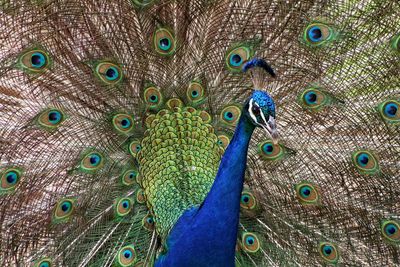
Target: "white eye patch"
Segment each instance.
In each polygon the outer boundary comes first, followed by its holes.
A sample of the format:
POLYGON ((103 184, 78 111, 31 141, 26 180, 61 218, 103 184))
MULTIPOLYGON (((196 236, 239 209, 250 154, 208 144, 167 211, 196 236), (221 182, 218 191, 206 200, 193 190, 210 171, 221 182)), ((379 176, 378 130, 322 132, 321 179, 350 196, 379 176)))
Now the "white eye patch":
MULTIPOLYGON (((255 123, 263 127, 263 124, 260 124, 257 119, 257 117, 254 113, 253 108, 253 106, 260 107, 253 99, 250 99, 248 112, 255 123)), ((265 115, 262 113, 264 112, 260 112, 261 117, 265 125, 267 125, 268 124, 266 120, 265 115)))

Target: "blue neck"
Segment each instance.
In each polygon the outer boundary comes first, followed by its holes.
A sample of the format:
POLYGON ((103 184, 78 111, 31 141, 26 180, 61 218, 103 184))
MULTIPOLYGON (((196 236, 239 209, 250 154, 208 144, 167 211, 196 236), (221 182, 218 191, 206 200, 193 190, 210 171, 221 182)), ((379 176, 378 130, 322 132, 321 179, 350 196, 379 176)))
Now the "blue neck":
POLYGON ((248 146, 255 127, 246 116, 242 114, 233 137, 222 158, 216 178, 210 191, 202 205, 198 208, 192 208, 184 213, 171 231, 167 241, 168 252, 157 260, 156 266, 234 266, 235 249, 237 237, 239 219, 240 203, 240 198, 242 190, 246 166, 248 146))

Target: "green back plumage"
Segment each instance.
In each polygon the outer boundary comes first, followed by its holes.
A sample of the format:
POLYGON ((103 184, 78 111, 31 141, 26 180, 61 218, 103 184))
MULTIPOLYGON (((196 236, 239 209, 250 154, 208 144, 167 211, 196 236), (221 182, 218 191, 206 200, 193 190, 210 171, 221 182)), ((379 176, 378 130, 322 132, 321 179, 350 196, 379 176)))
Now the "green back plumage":
POLYGON ((173 110, 163 109, 150 119, 147 118, 149 128, 145 131, 141 149, 137 156, 142 177, 141 184, 145 191, 146 199, 155 217, 157 231, 163 238, 184 211, 191 207, 200 205, 209 191, 214 180, 223 149, 217 143, 217 137, 213 132, 213 127, 202 120, 201 112, 192 107, 174 107, 173 110))
POLYGON ((265 58, 275 70, 277 77, 264 79, 264 89, 272 95, 277 105, 277 121, 280 138, 279 144, 273 144, 260 129, 255 131, 249 149, 245 188, 242 194, 236 261, 236 266, 323 266, 327 265, 392 266, 400 264, 399 148, 400 102, 400 7, 396 1, 353 0, 341 1, 249 1, 138 1, 66 0, 16 1, 6 0, 0 2, 0 265, 5 266, 104 266, 151 266, 159 254, 165 251, 165 238, 181 214, 189 207, 200 205, 212 184, 222 155, 232 135, 243 104, 253 88, 249 75, 240 72, 243 63, 254 56, 265 58))

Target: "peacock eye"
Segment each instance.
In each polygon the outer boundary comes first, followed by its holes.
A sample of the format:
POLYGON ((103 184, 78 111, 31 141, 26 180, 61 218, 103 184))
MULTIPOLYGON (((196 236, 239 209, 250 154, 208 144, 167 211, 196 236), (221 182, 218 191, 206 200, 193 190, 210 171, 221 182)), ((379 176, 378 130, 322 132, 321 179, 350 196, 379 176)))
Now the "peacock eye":
POLYGON ((97 65, 95 69, 96 75, 105 83, 109 85, 111 85, 119 83, 122 79, 122 72, 121 68, 117 65, 113 63, 109 62, 102 62, 98 64, 97 65))
POLYGON ((132 266, 133 264, 136 260, 136 254, 135 247, 132 245, 128 245, 123 247, 122 247, 118 253, 116 260, 118 264, 116 265, 121 266, 132 266))
POLYGON ((175 49, 175 40, 173 32, 172 32, 165 28, 161 28, 156 31, 153 37, 154 41, 154 47, 156 52, 157 52, 161 55, 170 55, 174 53, 175 49))
POLYGON ((164 50, 164 51, 168 50, 171 46, 171 42, 169 38, 163 38, 159 40, 159 45, 160 49, 164 50))
POLYGON ((155 225, 154 223, 154 219, 152 215, 150 214, 147 215, 143 218, 142 223, 143 227, 150 231, 154 230, 155 225))
POLYGON ((242 67, 244 63, 250 59, 253 53, 252 49, 250 46, 244 45, 240 45, 242 46, 236 46, 231 49, 227 52, 226 57, 225 59, 227 68, 232 72, 240 72, 242 67))
POLYGON ((25 70, 36 73, 43 72, 49 65, 49 56, 42 50, 32 50, 30 51, 25 53, 19 58, 20 66, 25 70))
POLYGON ((357 168, 362 174, 373 174, 378 172, 379 170, 379 166, 377 158, 370 152, 366 150, 361 150, 353 153, 352 158, 354 164, 357 168))
POLYGON ((389 117, 394 117, 396 114, 398 110, 398 108, 397 104, 392 103, 388 103, 389 104, 385 105, 385 109, 384 107, 385 114, 389 117))
POLYGON ((33 53, 31 57, 31 61, 32 67, 37 68, 41 68, 45 65, 47 61, 43 53, 39 52, 35 52, 37 53, 33 53))
POLYGON ((54 129, 56 128, 64 121, 65 117, 63 113, 60 110, 56 109, 48 109, 40 113, 38 120, 39 125, 44 128, 47 129, 54 129))
POLYGON ((318 46, 332 39, 334 34, 333 29, 329 26, 325 24, 321 23, 311 23, 306 29, 304 34, 305 34, 304 38, 307 42, 309 44, 314 46, 318 46))
POLYGON ((155 103, 158 101, 158 96, 156 95, 151 95, 149 98, 150 102, 155 103))
POLYGON ((299 98, 300 103, 304 108, 317 111, 321 109, 325 106, 332 102, 332 98, 326 93, 324 91, 317 88, 307 88, 302 92, 300 93, 299 98))
POLYGON ((2 173, 0 173, 0 194, 9 192, 15 189, 19 182, 22 174, 21 170, 14 168, 8 168, 2 173))
POLYGON ((51 111, 50 113, 49 111, 48 117, 49 121, 53 124, 57 124, 61 119, 62 117, 61 113, 58 111, 51 111))
POLYGON ((243 63, 242 57, 238 54, 231 54, 230 59, 229 57, 230 63, 231 65, 236 67, 241 65, 242 61, 243 63))
POLYGON ((224 117, 225 119, 230 121, 233 120, 234 115, 233 114, 233 113, 229 111, 225 113, 224 112, 224 117))
POLYGON ((90 156, 89 160, 91 165, 93 166, 97 166, 100 162, 100 156, 96 154, 94 154, 90 156))
POLYGON ((91 152, 87 154, 86 154, 81 161, 81 165, 80 166, 81 170, 89 172, 93 172, 98 170, 104 166, 105 160, 102 154, 101 154, 97 152, 91 152))
POLYGON ((252 110, 253 114, 257 116, 258 115, 260 114, 260 107, 254 106, 253 105, 252 110))
POLYGON ((144 191, 141 189, 139 189, 136 193, 136 201, 140 204, 142 204, 146 202, 146 197, 144 191))
POLYGON ((311 92, 306 93, 304 99, 305 97, 305 99, 307 103, 307 104, 311 105, 316 103, 317 99, 317 95, 316 93, 311 91, 311 92))
POLYGON ((230 139, 226 134, 221 134, 217 136, 218 138, 217 143, 218 145, 224 147, 222 148, 226 148, 229 145, 230 139))
POLYGON ((322 31, 320 27, 318 26, 314 26, 309 29, 308 34, 309 39, 314 42, 320 41, 322 38, 322 31))
POLYGON ((393 123, 399 123, 400 121, 400 102, 396 100, 389 100, 379 104, 378 109, 382 117, 386 122, 393 123))
POLYGON ((258 150, 261 157, 267 160, 271 160, 273 161, 282 159, 287 151, 286 147, 280 144, 275 144, 271 141, 269 140, 263 142, 258 145, 258 150))
POLYGON ((141 151, 142 148, 140 142, 141 141, 135 140, 134 140, 130 143, 129 147, 129 151, 132 156, 135 157, 137 156, 137 152, 138 154, 140 150, 141 151))
POLYGON ((248 232, 244 233, 243 232, 242 239, 243 248, 246 252, 253 253, 257 252, 260 248, 260 242, 256 234, 248 232))
POLYGON ((400 226, 398 221, 392 220, 384 220, 381 224, 381 232, 386 239, 391 242, 398 244, 400 243, 400 232, 399 230, 400 226))
POLYGON ((327 263, 335 264, 337 263, 339 259, 339 255, 338 250, 335 244, 328 242, 321 242, 319 245, 319 251, 320 255, 324 261, 329 262, 327 263))
POLYGON ((127 170, 122 176, 122 183, 127 186, 132 185, 134 183, 137 176, 138 175, 136 171, 134 170, 127 170))
POLYGON ((36 262, 33 266, 34 267, 52 267, 52 261, 48 258, 44 258, 46 259, 42 259, 36 262))
POLYGON ((220 116, 222 122, 231 126, 235 126, 237 122, 239 119, 241 112, 240 108, 234 105, 230 105, 232 106, 228 106, 223 109, 220 116))
POLYGON ((125 216, 129 214, 133 207, 133 203, 132 203, 131 199, 127 198, 120 198, 122 199, 117 199, 115 202, 114 210, 117 217, 121 217, 125 216))
POLYGON ((196 105, 197 104, 202 103, 204 100, 205 90, 202 84, 198 82, 194 81, 190 83, 188 88, 187 91, 187 96, 190 102, 196 105))
POLYGON ((113 116, 112 122, 115 130, 120 133, 124 134, 128 134, 133 128, 133 121, 132 117, 127 114, 120 113, 113 116))
POLYGON ((162 96, 160 90, 157 88, 153 86, 149 86, 151 87, 147 87, 144 91, 144 100, 146 104, 147 104, 149 108, 156 108, 160 105, 162 100, 162 96))
POLYGON ((54 211, 53 218, 53 222, 57 223, 64 222, 68 221, 74 210, 75 203, 74 199, 60 199, 57 203, 54 211))
POLYGON ((321 197, 319 192, 319 188, 317 186, 310 183, 306 181, 304 181, 300 183, 295 185, 296 196, 300 203, 304 205, 317 205, 320 203, 320 199, 321 197))
POLYGON ((106 71, 105 73, 106 79, 110 80, 108 81, 113 81, 117 79, 119 77, 119 73, 117 69, 114 67, 109 67, 106 71))
POLYGON ((256 199, 252 193, 248 191, 243 191, 245 192, 242 192, 240 203, 240 207, 247 210, 252 210, 256 208, 257 204, 256 199))

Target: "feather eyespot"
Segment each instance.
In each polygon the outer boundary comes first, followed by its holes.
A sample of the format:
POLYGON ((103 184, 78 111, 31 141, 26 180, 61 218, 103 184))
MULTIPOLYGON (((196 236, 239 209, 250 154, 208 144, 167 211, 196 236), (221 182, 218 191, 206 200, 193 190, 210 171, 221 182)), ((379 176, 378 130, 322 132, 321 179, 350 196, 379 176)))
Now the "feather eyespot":
POLYGON ((141 204, 145 203, 146 201, 146 199, 144 191, 141 189, 139 189, 136 194, 136 201, 141 204))
POLYGON ((316 88, 308 88, 301 93, 300 98, 300 102, 304 108, 315 110, 318 110, 327 104, 329 96, 322 91, 316 88))
POLYGON ((258 149, 259 155, 263 158, 267 160, 273 160, 273 161, 282 159, 284 155, 286 150, 284 146, 280 144, 275 144, 270 140, 263 142, 258 145, 258 149))
POLYGON ((258 251, 260 248, 260 242, 256 234, 250 232, 246 232, 242 234, 242 246, 245 252, 254 253, 258 251))
POLYGON ((105 84, 112 85, 118 84, 122 79, 122 77, 123 77, 121 68, 117 65, 113 63, 109 62, 101 62, 95 67, 95 71, 97 75, 105 84))
POLYGON ((226 65, 229 70, 233 72, 241 72, 242 67, 244 63, 248 61, 251 57, 253 53, 252 49, 250 47, 243 45, 244 46, 239 46, 232 49, 227 52, 226 57, 226 65))
POLYGON ((48 54, 45 51, 37 49, 36 50, 32 50, 25 53, 20 57, 19 62, 23 69, 31 72, 36 73, 42 72, 46 69, 47 69, 50 63, 48 54))
POLYGON ((39 115, 38 120, 39 125, 47 129, 54 129, 58 127, 65 119, 65 116, 60 110, 56 109, 49 109, 44 111, 39 115))
POLYGON ((147 215, 143 218, 142 223, 143 227, 150 231, 154 230, 155 226, 154 217, 150 214, 147 215))
POLYGON ((325 24, 321 23, 312 23, 306 27, 304 34, 304 40, 309 44, 313 46, 319 46, 329 41, 333 38, 334 33, 332 28, 329 26, 325 24))
POLYGON ((221 122, 222 122, 230 126, 235 126, 237 123, 241 114, 241 111, 239 107, 234 105, 233 105, 225 107, 221 112, 220 117, 221 122))
POLYGON ((252 210, 256 208, 257 207, 257 203, 256 199, 252 193, 246 190, 247 191, 242 192, 240 203, 240 207, 247 210, 252 210))
POLYGON ((339 259, 339 254, 336 245, 332 243, 328 242, 321 242, 319 245, 319 253, 321 257, 324 261, 332 264, 336 264, 337 263, 339 259))
POLYGON ((156 31, 153 38, 155 51, 156 50, 160 55, 170 55, 174 53, 175 51, 176 46, 174 34, 170 31, 165 28, 162 28, 157 30, 156 31))
POLYGON ((2 172, 0 174, 1 174, 0 195, 3 194, 8 193, 14 190, 18 185, 20 181, 22 174, 22 170, 20 169, 11 167, 6 169, 2 172))
POLYGON ((390 123, 399 123, 400 121, 400 102, 399 102, 395 100, 389 100, 382 103, 378 106, 378 111, 379 109, 380 114, 384 120, 390 123))
POLYGON ((148 107, 151 108, 156 108, 161 104, 163 99, 160 90, 157 88, 152 86, 147 88, 144 91, 144 100, 148 107))
POLYGON ((121 248, 118 253, 117 259, 117 264, 122 267, 126 267, 133 266, 134 262, 135 263, 137 255, 136 254, 135 247, 132 245, 128 245, 121 248))
POLYGON ((98 170, 103 167, 105 162, 104 158, 102 154, 98 152, 91 152, 87 154, 86 154, 83 158, 80 166, 82 170, 92 172, 98 170))
POLYGON ((377 158, 370 152, 366 150, 358 150, 360 151, 355 151, 352 155, 352 159, 353 163, 358 170, 361 174, 374 174, 378 172, 379 170, 379 166, 377 158))
POLYGON ((115 213, 117 217, 121 217, 125 216, 129 214, 133 207, 133 204, 131 199, 129 198, 121 198, 116 200, 114 205, 115 213))
POLYGON ((232 53, 229 58, 229 62, 231 66, 237 67, 241 65, 243 63, 243 59, 242 58, 239 54, 233 53, 232 53))
POLYGON ((198 82, 193 81, 193 82, 190 83, 186 93, 187 95, 188 100, 193 104, 198 104, 202 103, 204 99, 205 91, 204 87, 198 82))
POLYGON ((139 152, 141 151, 142 147, 140 143, 141 142, 137 140, 133 140, 130 144, 129 146, 129 150, 130 154, 134 157, 136 157, 139 152))
MULTIPOLYGON (((184 105, 182 101, 178 98, 173 98, 169 99, 166 103, 166 106, 171 110, 175 110, 175 108, 182 108, 184 105)), ((165 111, 163 110, 159 111, 159 113, 162 117, 161 113, 165 111)))
POLYGON ((226 111, 224 114, 224 119, 228 121, 232 121, 234 118, 234 116, 232 112, 230 111, 226 111))
POLYGON ((320 204, 320 196, 319 189, 317 186, 305 181, 295 185, 296 196, 300 203, 304 205, 316 205, 320 204))
POLYGON ((32 67, 35 68, 41 68, 46 65, 47 60, 44 54, 40 52, 36 52, 31 55, 31 59, 30 62, 32 67))
POLYGON ((40 260, 36 262, 35 262, 33 266, 36 267, 51 267, 53 266, 52 262, 50 258, 44 258, 40 260))
POLYGON ((75 200, 73 199, 62 199, 57 202, 54 212, 53 218, 53 222, 55 222, 55 223, 68 221, 70 217, 74 211, 75 200))
POLYGON ((230 142, 230 138, 226 135, 223 134, 219 135, 218 136, 217 144, 221 146, 225 149, 226 149, 230 142))
POLYGON ((114 128, 114 129, 120 133, 126 134, 130 132, 133 128, 133 119, 130 115, 126 114, 117 114, 113 116, 112 121, 114 128))
POLYGON ((138 173, 134 170, 130 169, 132 170, 126 170, 122 176, 122 181, 123 185, 129 186, 135 183, 136 179, 136 178, 138 175, 138 173))
POLYGON ((400 243, 400 223, 394 220, 383 220, 381 224, 381 232, 382 234, 388 241, 396 243, 400 243))
POLYGON ((200 111, 199 117, 201 118, 204 123, 211 123, 212 119, 211 115, 207 112, 207 111, 204 110, 200 111))

